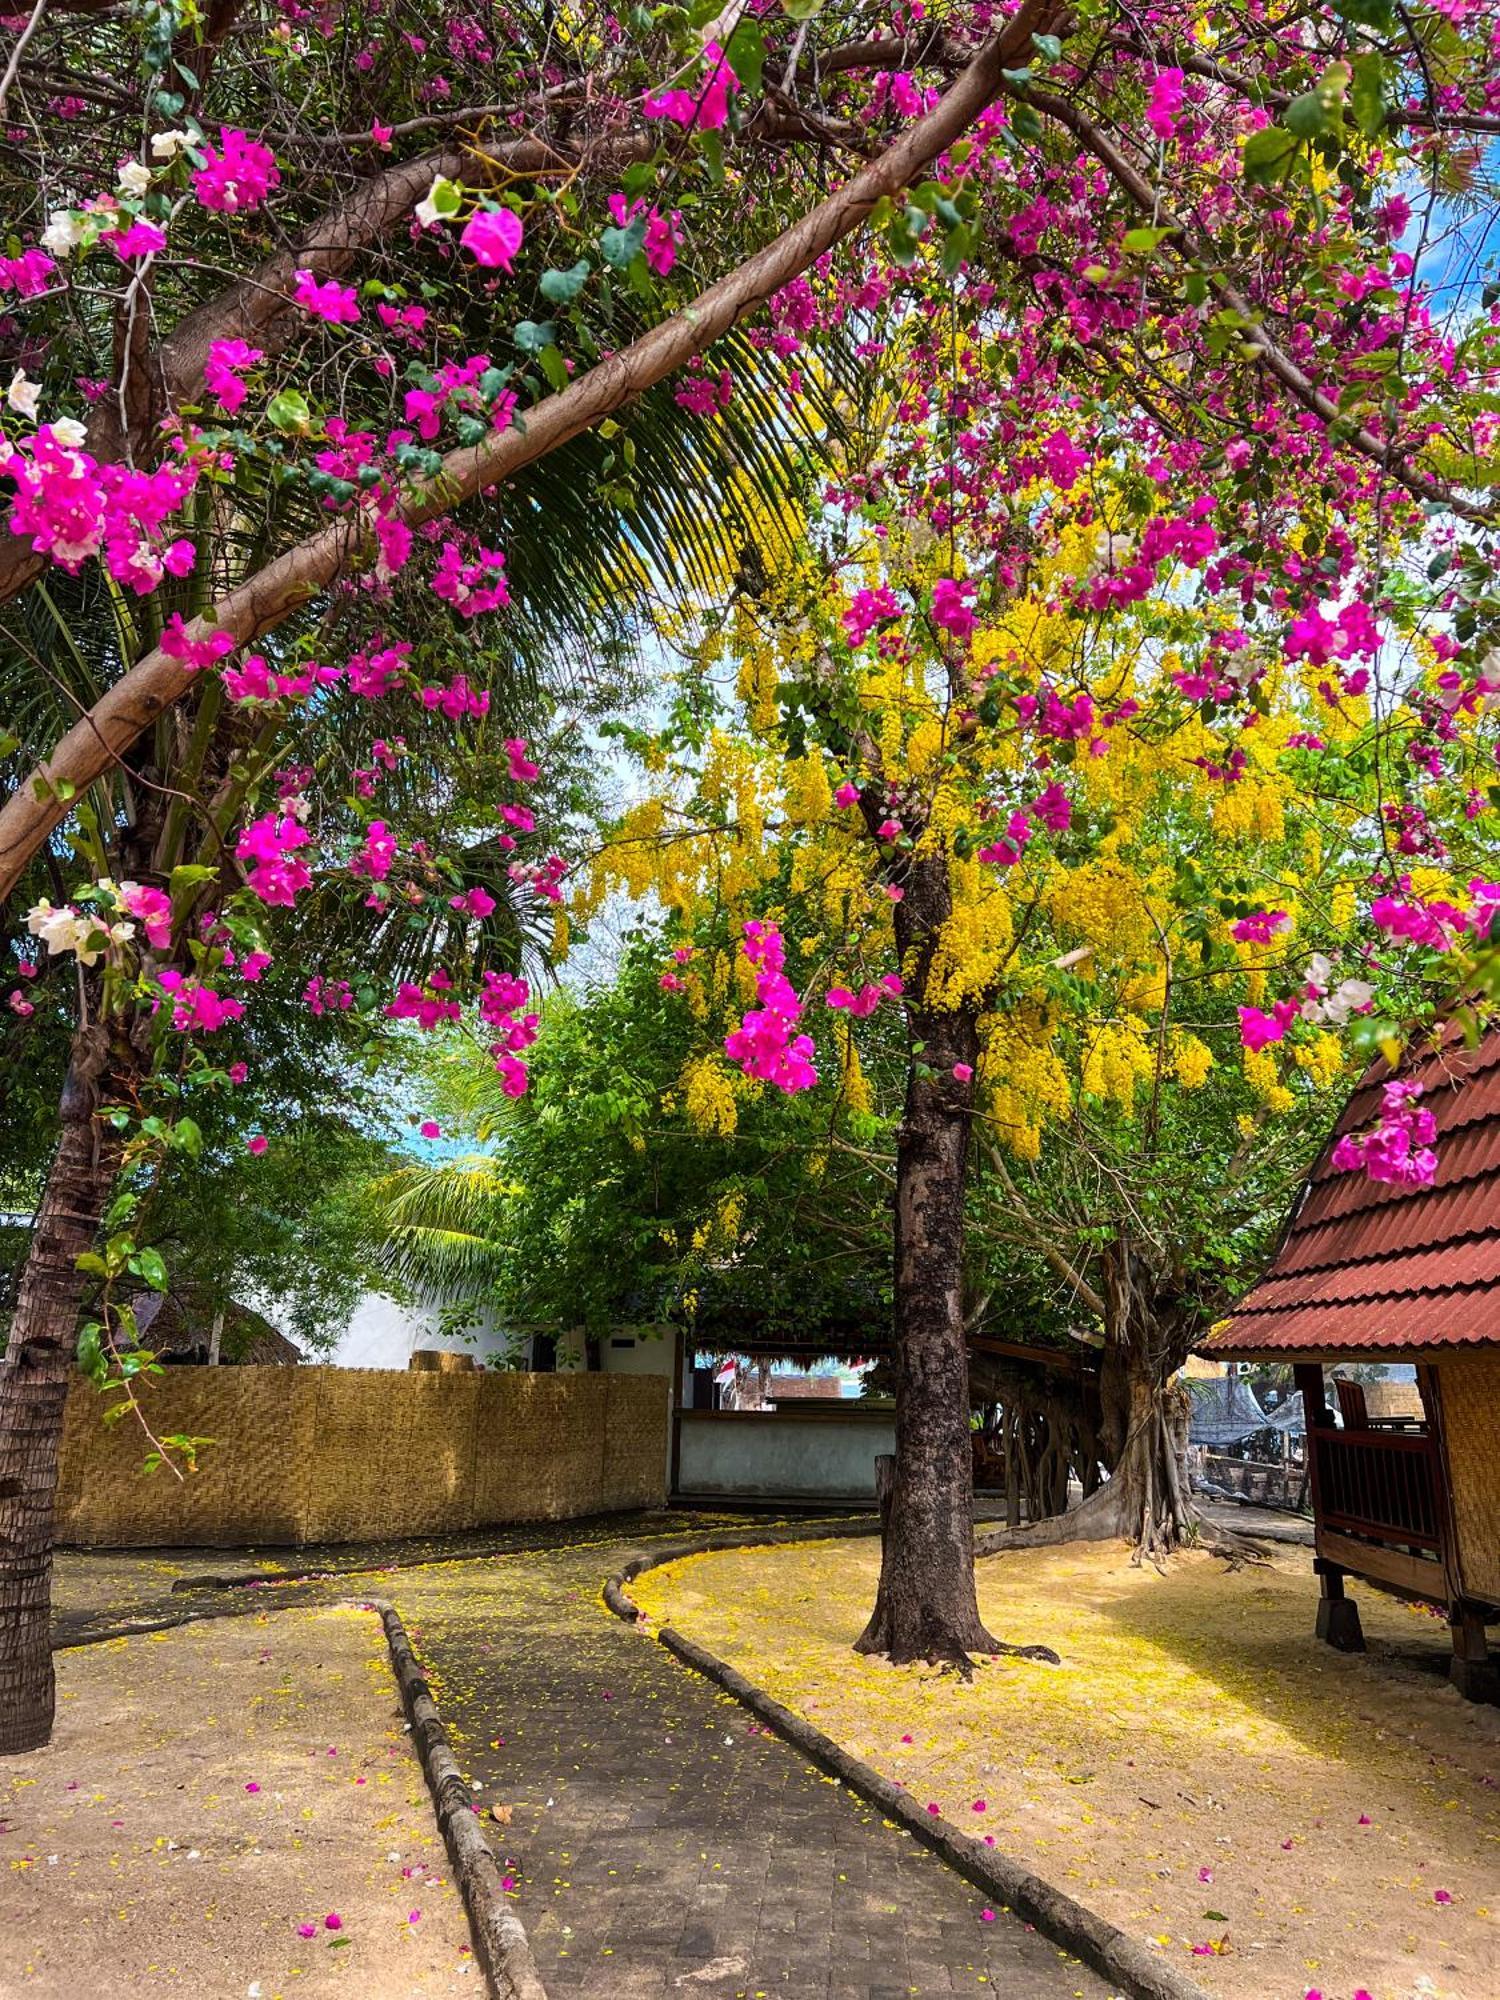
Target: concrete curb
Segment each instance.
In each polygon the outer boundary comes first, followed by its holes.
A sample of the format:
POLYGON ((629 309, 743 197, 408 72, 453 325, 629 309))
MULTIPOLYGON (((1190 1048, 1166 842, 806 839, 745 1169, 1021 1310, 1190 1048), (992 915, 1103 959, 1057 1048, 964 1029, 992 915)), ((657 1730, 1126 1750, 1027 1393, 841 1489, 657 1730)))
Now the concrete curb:
MULTIPOLYGON (((680 1662, 722 1688, 811 1762, 938 1854, 948 1866, 1137 2000, 1211 2000, 1202 1987, 1168 1965, 1143 1944, 1008 1857, 918 1806, 907 1792, 760 1689, 732 1667, 672 1627, 662 1627, 654 1636, 680 1662)), ((643 1615, 624 1590, 641 1573, 687 1555, 708 1552, 702 1543, 672 1553, 654 1552, 635 1558, 606 1582, 602 1595, 609 1610, 629 1624, 638 1624, 643 1615)))
POLYGON ((471 1794, 454 1757, 442 1720, 398 1612, 388 1600, 368 1599, 362 1601, 381 1615, 410 1731, 429 1787, 451 1865, 464 1902, 479 1964, 485 1975, 492 2000, 548 2000, 525 1931, 504 1893, 499 1869, 474 1811, 471 1794))

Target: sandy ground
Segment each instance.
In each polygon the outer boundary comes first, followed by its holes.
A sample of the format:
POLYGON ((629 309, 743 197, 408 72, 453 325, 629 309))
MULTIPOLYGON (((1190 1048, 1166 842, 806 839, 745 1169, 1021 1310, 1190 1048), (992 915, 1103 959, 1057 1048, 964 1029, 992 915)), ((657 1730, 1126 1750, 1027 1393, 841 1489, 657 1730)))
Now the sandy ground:
POLYGON ((211 2000, 293 2000, 339 1990, 370 2000, 416 2000, 482 1991, 460 1898, 452 1885, 421 1772, 405 1734, 382 1628, 373 1612, 334 1608, 220 1620, 59 1653, 59 1717, 51 1746, 0 1768, 0 1997, 47 2000, 185 1993, 211 2000))
POLYGON ((1063 1657, 1061 1669, 1008 1660, 982 1666, 968 1686, 953 1675, 862 1660, 849 1650, 874 1598, 879 1554, 862 1541, 697 1556, 642 1576, 630 1589, 655 1624, 675 1624, 932 1805, 1143 1939, 1224 2000, 1434 2000, 1494 2000, 1500 1989, 1500 1710, 1465 1704, 1441 1677, 1449 1651, 1443 1623, 1371 1590, 1357 1589, 1370 1654, 1342 1657, 1313 1640, 1316 1587, 1305 1552, 1285 1551, 1271 1566, 1232 1573, 1206 1554, 1180 1557, 1165 1575, 1132 1566, 1122 1546, 1035 1551, 981 1562, 980 1604, 990 1631, 1013 1642, 1051 1644, 1063 1657))

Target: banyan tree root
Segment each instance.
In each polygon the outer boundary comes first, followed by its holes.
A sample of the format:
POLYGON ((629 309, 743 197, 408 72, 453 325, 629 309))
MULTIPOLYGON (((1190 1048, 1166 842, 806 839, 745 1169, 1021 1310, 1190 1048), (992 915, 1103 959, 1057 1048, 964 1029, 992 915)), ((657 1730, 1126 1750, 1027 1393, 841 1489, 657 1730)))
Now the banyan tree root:
POLYGON ((1149 1560, 1159 1568, 1166 1556, 1178 1548, 1195 1547, 1220 1557, 1235 1567, 1268 1560, 1268 1552, 1252 1540, 1211 1520, 1184 1490, 1170 1426, 1159 1405, 1154 1407, 1142 1427, 1130 1437, 1112 1476, 1073 1510, 1021 1527, 981 1535, 975 1543, 977 1557, 1080 1542, 1122 1540, 1131 1543, 1135 1562, 1149 1560))

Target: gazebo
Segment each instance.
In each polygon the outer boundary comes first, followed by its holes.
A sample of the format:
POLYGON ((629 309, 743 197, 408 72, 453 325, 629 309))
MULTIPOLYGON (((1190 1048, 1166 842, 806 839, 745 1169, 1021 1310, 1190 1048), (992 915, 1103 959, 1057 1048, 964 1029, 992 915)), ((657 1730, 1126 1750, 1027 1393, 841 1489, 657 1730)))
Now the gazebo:
POLYGON ((1453 1640, 1452 1682, 1469 1699, 1500 1699, 1500 1679, 1488 1653, 1485 1625, 1500 1619, 1500 1028, 1469 1049, 1451 1022, 1438 1041, 1413 1048, 1401 1074, 1420 1083, 1438 1127, 1436 1181, 1428 1187, 1381 1183, 1331 1164, 1337 1138, 1373 1127, 1390 1070, 1381 1063, 1365 1075, 1304 1188, 1269 1270, 1198 1350, 1219 1359, 1290 1363, 1305 1406, 1315 1536, 1315 1568, 1322 1582, 1317 1634, 1342 1651, 1364 1649, 1357 1604, 1344 1591, 1349 1576, 1446 1609, 1453 1640), (1371 1414, 1358 1380, 1326 1378, 1330 1365, 1401 1362, 1415 1363, 1422 1415, 1387 1419, 1371 1414))

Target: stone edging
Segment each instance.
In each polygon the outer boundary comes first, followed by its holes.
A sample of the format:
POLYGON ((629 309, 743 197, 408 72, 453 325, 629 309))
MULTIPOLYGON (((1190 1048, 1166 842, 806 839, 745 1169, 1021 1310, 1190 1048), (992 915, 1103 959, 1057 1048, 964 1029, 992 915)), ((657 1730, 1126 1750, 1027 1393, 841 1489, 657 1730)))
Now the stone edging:
MULTIPOLYGON (((813 1763, 938 1854, 947 1865, 1129 1994, 1132 2000, 1210 2000, 1203 1988, 1164 1962, 1146 1946, 1015 1861, 919 1807, 904 1789, 858 1758, 702 1646, 671 1627, 661 1627, 654 1636, 682 1663, 722 1688, 813 1763)), ((625 1586, 646 1571, 691 1554, 709 1553, 710 1544, 694 1544, 669 1552, 655 1552, 635 1558, 605 1583, 602 1597, 612 1613, 633 1626, 645 1616, 625 1593, 625 1586)), ((783 1539, 813 1539, 801 1536, 764 1538, 738 1546, 776 1546, 783 1539)))
POLYGON ((477 1956, 493 2000, 548 2000, 525 1931, 503 1891, 498 1864, 480 1827, 469 1788, 454 1757, 442 1719, 396 1608, 388 1600, 368 1599, 363 1602, 381 1616, 412 1738, 426 1778, 448 1855, 466 1910, 477 1956))

